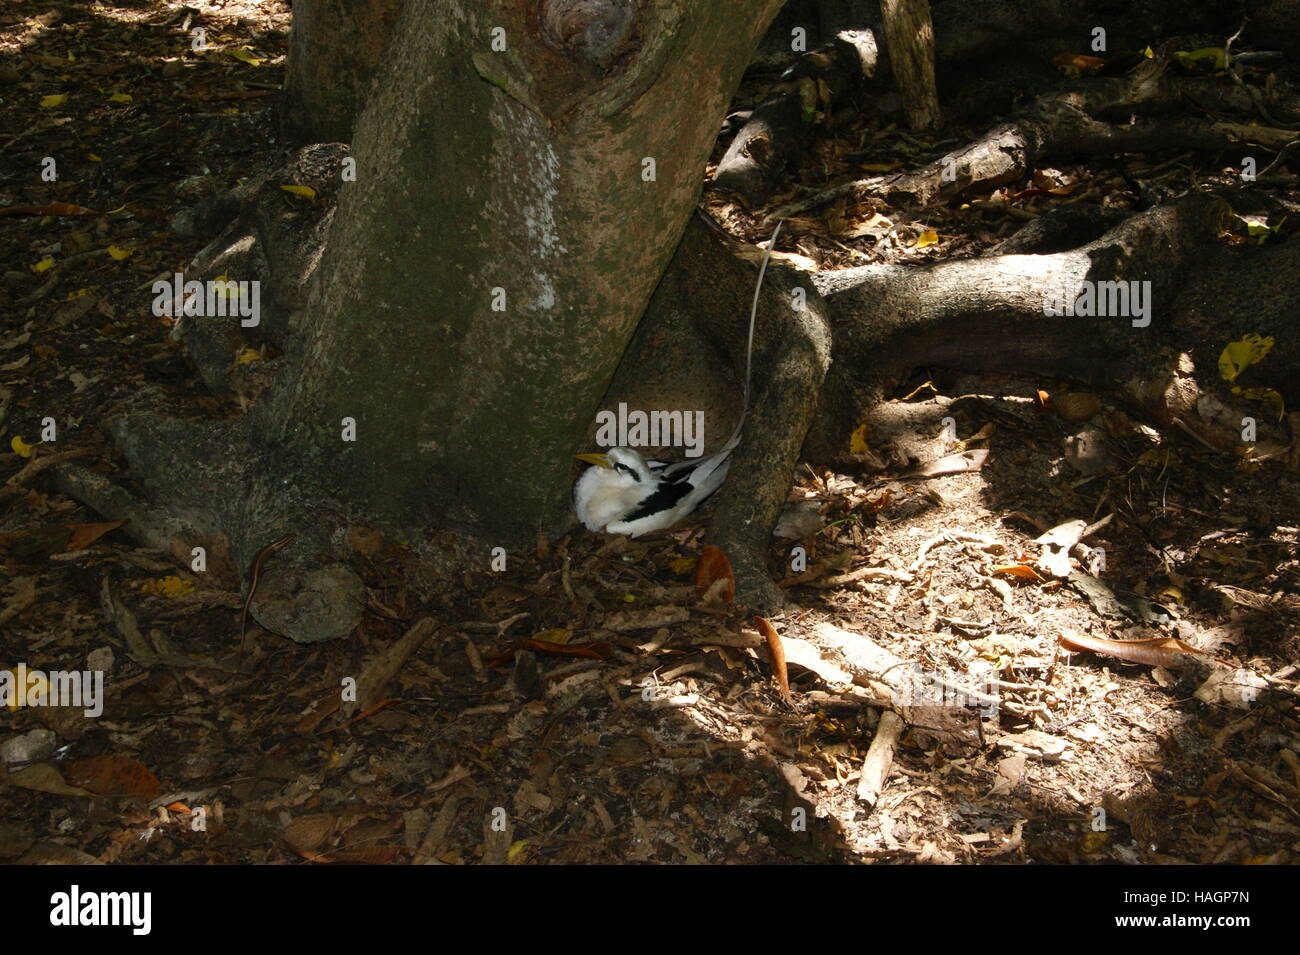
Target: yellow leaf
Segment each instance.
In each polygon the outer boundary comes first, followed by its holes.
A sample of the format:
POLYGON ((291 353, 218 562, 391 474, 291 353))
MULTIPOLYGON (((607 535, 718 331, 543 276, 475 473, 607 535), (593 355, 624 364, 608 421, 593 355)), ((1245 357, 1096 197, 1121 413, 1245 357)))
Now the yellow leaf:
POLYGON ((1224 380, 1233 382, 1245 368, 1260 361, 1267 355, 1274 343, 1274 338, 1251 333, 1239 340, 1228 344, 1224 349, 1218 361, 1219 370, 1224 380))
POLYGON ((694 569, 697 559, 694 557, 681 557, 669 562, 669 568, 674 574, 681 575, 689 572, 694 569))
POLYGON ((300 185, 281 185, 280 188, 289 193, 311 199, 315 198, 316 192, 312 187, 300 185))
POLYGON ((1270 225, 1264 216, 1242 215, 1237 217, 1245 224, 1247 235, 1255 240, 1257 244, 1264 244, 1269 238, 1280 234, 1280 230, 1289 217, 1285 216, 1275 225, 1270 225))
POLYGON ((850 454, 859 454, 868 453, 870 449, 867 438, 870 429, 868 425, 864 423, 857 428, 852 434, 850 438, 850 445, 849 450, 850 454))
POLYGON ((40 671, 25 670, 26 686, 18 686, 19 674, 14 670, 5 670, 0 672, 9 674, 6 682, 12 687, 13 691, 6 706, 12 711, 16 711, 30 700, 35 701, 41 699, 48 693, 49 687, 48 681, 40 671))
POLYGON ((1226 70, 1226 52, 1224 48, 1216 47, 1205 47, 1190 52, 1176 51, 1174 56, 1184 68, 1194 72, 1220 72, 1226 70))
POLYGON ((533 635, 533 639, 545 641, 551 643, 563 645, 568 643, 572 635, 570 630, 561 628, 541 630, 533 635))
POLYGON ((1281 420, 1285 413, 1285 402, 1282 396, 1273 389, 1264 387, 1252 388, 1233 387, 1233 391, 1248 399, 1266 403, 1276 411, 1277 419, 1281 420))
POLYGON ((133 102, 133 97, 129 94, 119 92, 112 94, 109 98, 109 102, 125 103, 129 103, 133 102))
POLYGON ((506 860, 507 864, 515 864, 521 860, 528 848, 529 844, 529 840, 519 840, 511 845, 507 852, 506 860))
POLYGON ((90 293, 90 287, 84 287, 68 293, 65 301, 73 301, 90 293))
POLYGON ((31 270, 37 274, 42 273, 53 267, 55 261, 52 256, 48 256, 39 262, 31 266, 31 270))
POLYGON ((102 158, 96 154, 92 153, 86 153, 86 159, 93 162, 103 162, 102 158))
POLYGON ((238 286, 229 281, 228 273, 225 272, 211 280, 215 283, 224 283, 214 289, 228 299, 236 298, 238 294, 238 286))
POLYGON ((43 97, 40 102, 41 108, 50 108, 62 105, 67 101, 69 93, 61 94, 50 94, 43 97))
POLYGON ((227 51, 231 56, 245 63, 255 67, 260 65, 264 60, 255 56, 252 52, 246 49, 240 49, 238 50, 231 50, 227 51))
POLYGON ((108 253, 114 260, 121 261, 127 258, 132 254, 133 250, 122 248, 111 244, 108 248, 108 253))
POLYGON ((1156 600, 1164 602, 1172 603, 1179 606, 1185 605, 1185 600, 1182 591, 1177 587, 1172 585, 1168 585, 1158 591, 1153 595, 1156 600))
POLYGON ((194 592, 197 588, 195 584, 187 580, 173 575, 145 582, 140 588, 140 592, 148 595, 169 598, 173 598, 194 592))
POLYGON ((915 243, 915 247, 919 249, 928 247, 937 244, 939 237, 937 232, 933 230, 927 229, 922 232, 915 243))
POLYGON ((256 361, 262 360, 262 355, 258 350, 251 347, 245 346, 239 351, 234 360, 233 365, 236 367, 250 364, 256 361))
POLYGON ((22 458, 29 458, 32 456, 35 446, 26 444, 20 436, 16 435, 11 440, 10 445, 12 450, 22 458))

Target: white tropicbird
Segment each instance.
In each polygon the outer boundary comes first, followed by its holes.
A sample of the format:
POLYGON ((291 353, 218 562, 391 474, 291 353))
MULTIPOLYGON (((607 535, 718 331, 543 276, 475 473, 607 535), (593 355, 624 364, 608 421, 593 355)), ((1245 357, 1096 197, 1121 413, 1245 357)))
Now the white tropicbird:
POLYGON ((746 370, 741 416, 730 438, 720 450, 709 456, 672 463, 644 459, 634 448, 616 447, 603 454, 583 454, 576 457, 594 466, 584 470, 574 485, 574 508, 581 522, 592 531, 636 536, 669 527, 693 511, 723 483, 729 471, 731 454, 737 447, 748 410, 754 328, 760 291, 766 267, 781 227, 779 221, 762 259, 754 293, 747 341, 746 370))

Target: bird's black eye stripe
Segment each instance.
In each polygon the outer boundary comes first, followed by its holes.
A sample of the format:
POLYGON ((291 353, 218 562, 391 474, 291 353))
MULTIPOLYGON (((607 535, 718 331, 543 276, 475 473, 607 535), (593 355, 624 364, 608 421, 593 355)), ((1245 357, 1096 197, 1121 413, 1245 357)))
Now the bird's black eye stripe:
POLYGON ((631 467, 622 463, 615 463, 615 470, 617 471, 626 473, 635 477, 635 474, 631 467))

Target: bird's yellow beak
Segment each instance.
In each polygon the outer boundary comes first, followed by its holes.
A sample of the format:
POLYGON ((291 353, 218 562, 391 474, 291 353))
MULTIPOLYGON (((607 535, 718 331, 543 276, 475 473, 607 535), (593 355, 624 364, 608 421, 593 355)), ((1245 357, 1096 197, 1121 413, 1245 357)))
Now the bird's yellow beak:
POLYGON ((607 455, 602 453, 584 454, 575 455, 575 458, 586 463, 609 469, 613 467, 607 455))

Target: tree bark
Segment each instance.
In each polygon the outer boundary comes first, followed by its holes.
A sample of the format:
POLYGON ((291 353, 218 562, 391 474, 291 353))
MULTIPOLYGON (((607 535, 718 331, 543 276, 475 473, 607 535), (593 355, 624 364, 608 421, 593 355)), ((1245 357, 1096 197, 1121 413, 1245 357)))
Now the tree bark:
POLYGON ((864 80, 875 75, 877 68, 877 50, 874 37, 870 31, 845 31, 820 48, 799 58, 754 110, 719 162, 711 186, 736 191, 751 205, 766 195, 786 169, 802 151, 806 133, 818 112, 828 116, 833 105, 850 101, 864 80))
POLYGON ((909 125, 916 130, 930 128, 938 121, 939 111, 934 65, 934 30, 930 15, 929 0, 881 0, 884 31, 894 78, 902 96, 909 125))
POLYGON ((291 144, 351 142, 354 123, 365 104, 405 0, 295 0, 290 51, 286 68, 284 94, 277 108, 282 132, 291 144))

